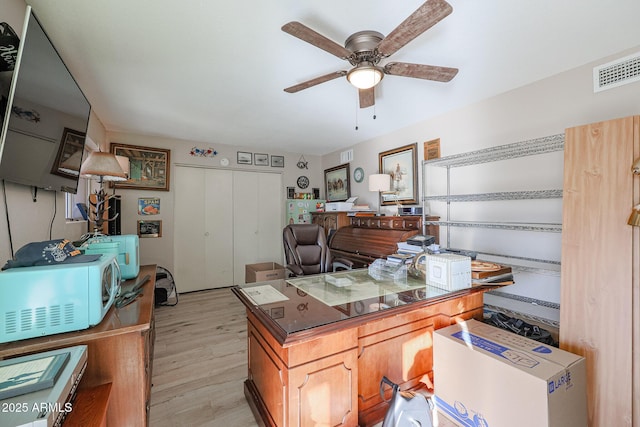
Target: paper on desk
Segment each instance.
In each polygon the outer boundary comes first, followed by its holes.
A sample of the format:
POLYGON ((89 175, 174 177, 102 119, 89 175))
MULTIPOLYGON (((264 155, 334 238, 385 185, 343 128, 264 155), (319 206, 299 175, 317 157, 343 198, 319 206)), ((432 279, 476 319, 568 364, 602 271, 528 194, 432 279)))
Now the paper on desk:
POLYGON ((263 285, 259 286, 243 289, 240 290, 256 305, 261 305, 268 304, 276 302, 289 300, 290 299, 270 285, 263 285))

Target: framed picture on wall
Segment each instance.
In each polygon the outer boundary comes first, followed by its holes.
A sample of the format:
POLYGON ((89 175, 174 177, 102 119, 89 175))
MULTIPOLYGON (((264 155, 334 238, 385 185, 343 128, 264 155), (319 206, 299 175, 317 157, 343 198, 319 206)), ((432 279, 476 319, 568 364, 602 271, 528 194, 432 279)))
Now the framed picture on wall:
POLYGON ((390 192, 382 195, 381 205, 389 205, 398 203, 403 204, 416 204, 418 200, 417 193, 417 143, 416 143, 379 153, 379 173, 391 175, 392 182, 390 192))
POLYGON ((162 237, 162 220, 138 220, 138 233, 139 238, 153 238, 162 237))
POLYGON ((68 128, 64 128, 62 139, 58 151, 57 155, 52 168, 51 173, 65 177, 76 178, 79 174, 82 159, 85 136, 85 133, 68 128))
POLYGON ((327 202, 346 201, 350 196, 350 189, 349 176, 350 178, 349 163, 324 170, 325 192, 327 202))
POLYGON ((128 158, 130 167, 129 178, 125 181, 120 181, 110 182, 111 186, 116 188, 169 191, 169 187, 170 179, 169 175, 170 169, 170 150, 165 149, 128 145, 116 143, 111 143, 110 148, 111 152, 117 156, 123 156, 128 158))
POLYGON ((138 198, 138 215, 156 215, 160 213, 160 198, 138 198))
POLYGON ((284 156, 274 155, 272 155, 271 158, 271 167, 284 167, 284 156))
POLYGON ((248 152, 244 152, 238 151, 237 154, 237 163, 240 164, 251 165, 252 163, 252 153, 248 152))
POLYGON ((254 153, 254 164, 257 166, 268 166, 269 164, 269 156, 268 154, 254 153))

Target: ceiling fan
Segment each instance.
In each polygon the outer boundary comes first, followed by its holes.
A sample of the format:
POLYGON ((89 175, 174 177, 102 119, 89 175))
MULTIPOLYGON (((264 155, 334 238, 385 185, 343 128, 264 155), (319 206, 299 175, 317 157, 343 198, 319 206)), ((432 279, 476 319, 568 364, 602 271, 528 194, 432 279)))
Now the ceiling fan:
POLYGON ((455 68, 399 62, 390 62, 382 66, 379 61, 390 56, 418 36, 449 15, 453 9, 445 0, 428 0, 385 37, 381 33, 374 31, 363 31, 357 32, 348 37, 344 47, 300 23, 295 21, 289 22, 282 27, 283 31, 311 44, 349 62, 353 67, 348 71, 342 70, 330 73, 284 89, 287 93, 294 93, 337 78, 344 76, 359 90, 359 100, 360 108, 366 108, 375 105, 375 87, 382 79, 384 74, 446 82, 454 78, 459 69, 455 68))

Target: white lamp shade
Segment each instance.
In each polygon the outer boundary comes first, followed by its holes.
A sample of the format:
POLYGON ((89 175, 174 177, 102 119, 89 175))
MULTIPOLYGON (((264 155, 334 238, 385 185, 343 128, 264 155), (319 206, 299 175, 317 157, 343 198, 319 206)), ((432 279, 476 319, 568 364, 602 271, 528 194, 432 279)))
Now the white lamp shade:
POLYGON ((125 174, 114 154, 96 151, 91 153, 85 162, 83 162, 80 172, 81 176, 86 178, 99 179, 106 181, 123 181, 128 179, 125 174))
POLYGON ((369 176, 369 191, 381 192, 390 191, 390 186, 391 178, 389 174, 374 174, 369 176))
POLYGON ((126 176, 127 180, 130 176, 130 161, 128 157, 124 156, 119 156, 117 155, 115 156, 120 166, 124 172, 126 176))

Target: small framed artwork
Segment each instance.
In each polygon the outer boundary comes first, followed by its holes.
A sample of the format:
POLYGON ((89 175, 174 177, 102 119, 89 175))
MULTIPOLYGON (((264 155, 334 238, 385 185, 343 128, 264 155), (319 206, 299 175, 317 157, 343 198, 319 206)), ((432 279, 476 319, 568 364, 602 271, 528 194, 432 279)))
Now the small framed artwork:
POLYGON ((417 204, 417 143, 415 143, 379 153, 379 173, 391 175, 392 181, 391 191, 387 194, 382 194, 381 205, 402 204, 417 204))
POLYGON ((440 139, 439 138, 424 142, 423 147, 424 145, 424 160, 430 160, 440 158, 440 139))
POLYGON ((295 187, 287 187, 287 198, 290 199, 294 199, 295 197, 295 187))
POLYGON ((160 213, 160 198, 138 198, 138 215, 156 215, 160 213))
POLYGON ((272 155, 271 158, 271 167, 284 167, 284 156, 276 156, 272 155))
POLYGON ((350 174, 349 167, 349 163, 345 164, 324 170, 325 186, 325 192, 327 202, 346 201, 350 196, 350 187, 349 180, 350 174))
POLYGON ((252 153, 248 152, 244 152, 238 151, 237 154, 237 163, 240 164, 251 165, 252 163, 252 153))
POLYGON ((254 153, 254 164, 257 166, 268 166, 269 164, 269 158, 268 154, 266 154, 254 153))
POLYGON ((138 220, 138 236, 141 238, 153 238, 162 237, 162 220, 138 220))
POLYGON ((170 169, 170 150, 155 148, 128 145, 117 143, 111 143, 110 149, 113 154, 129 158, 130 169, 129 178, 125 181, 114 181, 110 182, 111 186, 116 188, 169 191, 169 187, 170 179, 169 175, 170 169))
POLYGON ((76 178, 79 174, 83 154, 83 150, 85 137, 85 133, 74 130, 68 128, 64 128, 62 139, 52 168, 51 173, 65 177, 76 178))
POLYGON ((312 188, 313 199, 320 199, 320 189, 318 188, 312 188))

